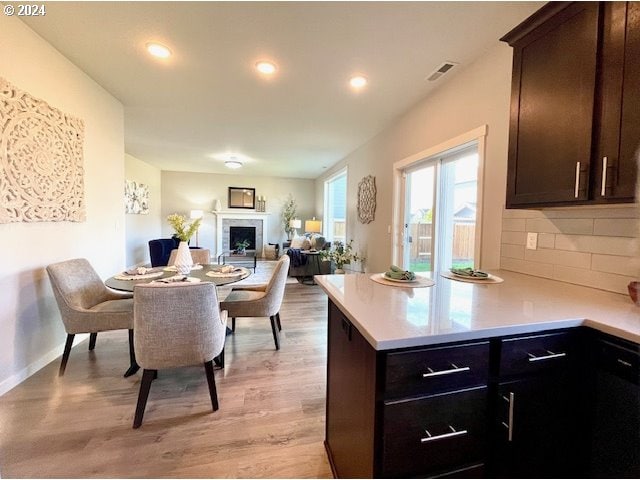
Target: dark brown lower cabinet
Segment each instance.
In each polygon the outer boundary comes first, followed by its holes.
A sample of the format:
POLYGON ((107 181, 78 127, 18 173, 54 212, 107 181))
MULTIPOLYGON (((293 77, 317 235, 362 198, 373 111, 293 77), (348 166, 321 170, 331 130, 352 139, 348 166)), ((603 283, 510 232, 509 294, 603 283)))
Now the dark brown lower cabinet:
POLYGON ((495 476, 501 478, 571 478, 584 477, 585 465, 580 462, 580 452, 584 450, 583 440, 577 434, 579 430, 577 410, 579 399, 560 375, 546 375, 523 379, 499 385, 496 400, 497 404, 492 445, 493 456, 492 469, 495 476))
POLYGON ((608 336, 583 327, 521 335, 377 352, 336 305, 329 301, 326 432, 325 445, 336 478, 397 478, 420 477, 447 478, 581 478, 640 477, 640 347, 636 344, 612 341, 608 336))

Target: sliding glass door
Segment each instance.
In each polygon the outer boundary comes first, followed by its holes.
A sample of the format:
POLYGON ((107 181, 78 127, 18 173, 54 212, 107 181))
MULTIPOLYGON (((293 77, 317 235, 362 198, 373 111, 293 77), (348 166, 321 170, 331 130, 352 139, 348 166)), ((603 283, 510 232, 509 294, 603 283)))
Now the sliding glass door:
POLYGON ((404 213, 403 258, 404 268, 414 271, 445 271, 452 267, 475 267, 475 255, 478 161, 477 144, 463 148, 455 149, 421 162, 403 171, 405 199, 404 213))

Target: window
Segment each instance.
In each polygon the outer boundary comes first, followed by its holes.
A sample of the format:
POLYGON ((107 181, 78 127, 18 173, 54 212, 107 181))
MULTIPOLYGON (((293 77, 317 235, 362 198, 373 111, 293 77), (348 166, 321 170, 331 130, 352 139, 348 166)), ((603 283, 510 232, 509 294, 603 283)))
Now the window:
POLYGON ((323 221, 325 238, 330 242, 340 241, 344 243, 346 239, 346 213, 347 207, 346 203, 347 193, 347 171, 345 169, 325 181, 324 192, 324 216, 323 221))
POLYGON ((430 151, 415 155, 394 165, 396 181, 394 187, 394 222, 396 235, 394 239, 394 261, 413 271, 433 272, 446 271, 452 267, 465 267, 480 268, 479 252, 480 216, 479 200, 482 196, 478 180, 481 176, 481 154, 484 144, 484 136, 477 135, 483 129, 477 129, 430 151))

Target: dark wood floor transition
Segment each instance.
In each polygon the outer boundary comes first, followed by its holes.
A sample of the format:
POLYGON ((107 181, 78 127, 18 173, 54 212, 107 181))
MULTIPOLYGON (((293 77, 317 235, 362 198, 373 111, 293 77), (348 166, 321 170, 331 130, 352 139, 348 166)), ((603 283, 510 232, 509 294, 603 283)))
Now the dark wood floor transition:
POLYGON ((275 352, 269 319, 238 319, 235 335, 227 337, 225 371, 215 370, 221 410, 212 413, 203 366, 159 372, 159 378, 153 383, 142 427, 136 431, 131 428, 141 374, 123 379, 128 360, 127 331, 99 334, 95 351, 88 352, 88 340, 73 349, 65 376, 57 378, 58 359, 0 398, 0 474, 3 478, 22 477, 103 477, 330 478, 332 474, 323 448, 326 364, 327 298, 318 286, 288 284, 281 312, 282 323, 281 350, 275 352))

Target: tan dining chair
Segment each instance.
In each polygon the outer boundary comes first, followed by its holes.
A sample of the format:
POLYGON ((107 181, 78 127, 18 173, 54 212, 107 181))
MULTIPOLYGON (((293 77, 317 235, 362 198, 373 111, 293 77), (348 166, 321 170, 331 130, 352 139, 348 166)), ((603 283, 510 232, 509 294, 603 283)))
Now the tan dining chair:
POLYGON ((98 332, 122 329, 127 329, 129 333, 130 366, 124 377, 134 374, 139 368, 136 362, 133 341, 133 303, 132 294, 119 294, 108 289, 88 261, 83 258, 79 258, 52 264, 46 268, 67 335, 66 342, 59 371, 59 377, 64 374, 76 333, 90 333, 89 350, 94 350, 98 332))
MULTIPOLYGON (((211 263, 210 249, 190 249, 191 256, 194 264, 199 264, 204 265, 211 263)), ((174 266, 178 250, 174 248, 171 252, 168 263, 168 266, 174 266)))
POLYGON ((142 284, 134 286, 134 312, 135 350, 138 362, 143 369, 142 379, 132 428, 137 428, 141 425, 152 381, 157 378, 157 370, 196 365, 204 365, 213 411, 219 408, 212 361, 223 354, 226 331, 227 313, 220 311, 215 284, 207 282, 194 284, 186 283, 165 284, 161 283, 142 284))
POLYGON ((279 338, 279 333, 282 329, 279 312, 283 299, 290 261, 289 257, 285 255, 279 259, 268 283, 258 286, 234 287, 232 291, 221 304, 221 309, 228 311, 228 315, 232 318, 232 331, 235 332, 235 321, 237 317, 270 317, 272 330, 276 350, 280 349, 279 338))

